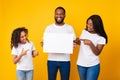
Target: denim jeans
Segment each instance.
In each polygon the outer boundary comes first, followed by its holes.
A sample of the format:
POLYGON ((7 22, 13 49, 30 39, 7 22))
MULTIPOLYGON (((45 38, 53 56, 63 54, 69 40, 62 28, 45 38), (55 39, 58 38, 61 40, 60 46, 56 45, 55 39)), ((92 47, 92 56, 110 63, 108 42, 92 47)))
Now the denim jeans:
POLYGON ((100 64, 97 65, 89 67, 83 67, 78 65, 77 68, 78 66, 79 77, 80 75, 80 80, 97 80, 99 75, 100 69, 100 64))
POLYGON ((33 80, 33 70, 23 71, 25 70, 17 70, 17 76, 18 80, 33 80))
POLYGON ((47 62, 48 66, 48 80, 56 80, 56 78, 58 70, 60 71, 61 80, 69 80, 70 72, 70 61, 65 61, 67 62, 63 61, 49 61, 47 62))

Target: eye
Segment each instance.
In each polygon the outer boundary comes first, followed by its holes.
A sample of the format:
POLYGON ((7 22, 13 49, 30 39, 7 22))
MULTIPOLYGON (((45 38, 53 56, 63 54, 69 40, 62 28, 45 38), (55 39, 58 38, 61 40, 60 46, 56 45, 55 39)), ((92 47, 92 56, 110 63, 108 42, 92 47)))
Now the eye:
POLYGON ((89 23, 88 22, 87 26, 93 26, 93 24, 89 23))
POLYGON ((19 38, 25 38, 26 36, 27 35, 23 35, 19 38))

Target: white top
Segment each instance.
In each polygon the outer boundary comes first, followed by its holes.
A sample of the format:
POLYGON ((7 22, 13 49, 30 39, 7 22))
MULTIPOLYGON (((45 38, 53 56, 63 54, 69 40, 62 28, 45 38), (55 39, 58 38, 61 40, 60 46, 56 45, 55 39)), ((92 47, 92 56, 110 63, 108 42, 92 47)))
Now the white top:
MULTIPOLYGON (((62 26, 58 26, 54 24, 52 24, 48 26, 47 27, 45 31, 45 33, 65 33, 72 34, 70 33, 74 34, 74 41, 76 39, 74 31, 72 27, 73 26, 67 25, 69 24, 65 24, 62 26)), ((58 53, 49 53, 48 56, 48 60, 55 61, 70 61, 70 54, 58 53)), ((56 38, 56 40, 57 40, 57 39, 56 38)), ((58 46, 59 46, 59 45, 58 44, 58 46)))
MULTIPOLYGON (((99 56, 96 56, 91 49, 90 46, 86 45, 84 45, 83 41, 81 41, 79 55, 78 56, 77 65, 84 66, 84 67, 88 67, 96 65, 100 63, 99 56)), ((106 42, 105 38, 96 34, 89 33, 88 31, 84 30, 83 30, 81 35, 80 38, 81 39, 87 39, 91 40, 94 45, 97 46, 97 44, 106 44, 106 42)))
POLYGON ((33 70, 33 66, 32 57, 32 51, 36 49, 35 48, 32 42, 26 42, 25 44, 21 44, 19 43, 17 48, 13 47, 12 50, 12 55, 16 55, 19 56, 20 55, 23 48, 24 48, 24 50, 30 49, 27 51, 27 54, 23 56, 22 57, 18 63, 17 64, 17 70, 33 70))

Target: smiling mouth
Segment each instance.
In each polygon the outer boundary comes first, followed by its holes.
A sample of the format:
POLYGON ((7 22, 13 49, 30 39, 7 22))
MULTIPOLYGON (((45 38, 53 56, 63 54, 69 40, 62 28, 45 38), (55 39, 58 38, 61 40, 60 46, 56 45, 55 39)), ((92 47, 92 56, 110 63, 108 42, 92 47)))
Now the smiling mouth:
POLYGON ((58 21, 61 21, 63 19, 61 18, 57 18, 58 21))

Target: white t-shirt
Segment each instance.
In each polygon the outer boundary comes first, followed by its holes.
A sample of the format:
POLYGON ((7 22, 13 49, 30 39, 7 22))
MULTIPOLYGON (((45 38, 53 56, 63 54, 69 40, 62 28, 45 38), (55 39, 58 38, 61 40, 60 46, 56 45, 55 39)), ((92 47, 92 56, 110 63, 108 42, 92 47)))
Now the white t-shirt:
POLYGON ((25 44, 21 44, 19 43, 17 48, 13 47, 12 50, 12 55, 16 55, 19 56, 20 55, 23 48, 24 48, 24 50, 30 49, 27 51, 27 54, 23 56, 22 57, 18 63, 17 64, 17 70, 33 70, 33 66, 32 57, 32 51, 36 49, 35 48, 32 42, 26 42, 25 44))
MULTIPOLYGON (((84 41, 81 41, 79 55, 78 56, 77 65, 84 66, 84 67, 88 67, 96 65, 100 63, 99 56, 96 56, 91 49, 89 45, 86 45, 82 42, 84 41)), ((85 30, 83 30, 81 35, 80 38, 81 39, 87 39, 91 40, 94 45, 97 46, 97 44, 106 44, 106 41, 104 37, 100 36, 97 34, 92 34, 85 30)))
MULTIPOLYGON (((48 26, 47 27, 45 31, 45 33, 65 33, 72 34, 70 33, 74 34, 74 39, 76 39, 74 31, 72 27, 73 26, 67 25, 69 24, 65 24, 62 26, 58 26, 54 24, 52 24, 48 26)), ((48 60, 53 61, 70 61, 70 54, 58 53, 48 53, 48 60)), ((58 44, 58 46, 59 46, 59 45, 58 44)))

